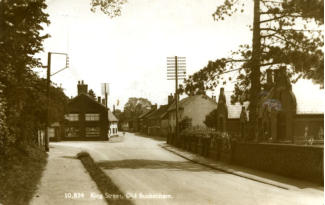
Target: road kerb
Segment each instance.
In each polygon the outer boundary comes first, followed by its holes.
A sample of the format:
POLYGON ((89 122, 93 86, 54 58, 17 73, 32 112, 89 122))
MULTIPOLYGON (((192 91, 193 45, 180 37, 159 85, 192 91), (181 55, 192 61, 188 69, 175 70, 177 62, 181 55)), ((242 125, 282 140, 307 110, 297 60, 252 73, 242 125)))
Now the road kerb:
POLYGON ((271 180, 262 178, 262 177, 253 176, 253 175, 230 169, 224 166, 222 166, 216 162, 210 162, 213 160, 206 159, 203 157, 190 153, 186 151, 180 150, 177 148, 171 146, 164 143, 159 145, 161 147, 168 151, 169 151, 183 158, 198 164, 217 170, 230 174, 245 178, 251 180, 261 183, 277 187, 282 189, 289 190, 291 186, 287 186, 284 184, 275 182, 271 180))

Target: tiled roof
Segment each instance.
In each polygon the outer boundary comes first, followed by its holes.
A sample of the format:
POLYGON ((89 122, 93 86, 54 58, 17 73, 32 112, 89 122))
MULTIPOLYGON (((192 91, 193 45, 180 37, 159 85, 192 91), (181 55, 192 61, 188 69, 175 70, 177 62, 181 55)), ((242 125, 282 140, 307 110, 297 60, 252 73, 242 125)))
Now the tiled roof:
POLYGON ((146 117, 149 119, 158 119, 162 118, 165 113, 167 112, 168 106, 169 105, 161 105, 160 108, 151 113, 146 117))
POLYGON ((154 111, 156 111, 152 109, 147 111, 146 111, 137 118, 139 119, 144 118, 148 115, 154 111))
POLYGON ((118 120, 114 114, 109 110, 108 111, 108 121, 113 122, 118 122, 118 120))
POLYGON ((77 99, 81 97, 85 97, 90 100, 94 103, 95 103, 103 108, 107 109, 106 106, 100 103, 99 102, 88 95, 83 93, 80 93, 82 94, 75 96, 77 97, 72 98, 69 103, 73 103, 72 102, 77 100, 77 99))
MULTIPOLYGON (((194 96, 190 96, 183 99, 179 101, 179 108, 182 108, 183 107, 190 102, 195 100, 199 98, 204 98, 213 102, 216 103, 213 99, 206 95, 196 95, 194 96)), ((176 105, 174 102, 168 109, 168 111, 172 111, 172 110, 176 109, 176 105)))
MULTIPOLYGON (((325 102, 325 95, 324 90, 320 89, 318 85, 314 85, 306 80, 301 80, 299 83, 299 81, 295 84, 292 85, 294 96, 295 94, 297 105, 297 114, 324 114, 325 102), (306 85, 303 84, 305 83, 306 85)), ((232 93, 231 91, 227 91, 226 93, 225 91, 226 100, 228 111, 228 118, 231 119, 240 118, 241 108, 243 106, 238 103, 234 104, 236 105, 231 105, 231 97, 232 93)), ((248 108, 249 102, 245 102, 244 105, 248 114, 248 108)), ((216 95, 217 99, 218 99, 218 94, 216 95)))

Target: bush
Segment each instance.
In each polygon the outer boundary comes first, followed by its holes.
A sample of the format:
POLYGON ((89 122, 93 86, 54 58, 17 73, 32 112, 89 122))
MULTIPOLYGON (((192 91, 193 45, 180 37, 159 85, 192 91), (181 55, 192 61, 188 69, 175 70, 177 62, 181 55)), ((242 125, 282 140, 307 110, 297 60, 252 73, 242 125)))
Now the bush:
POLYGON ((225 132, 220 132, 213 129, 199 126, 195 127, 191 127, 186 129, 181 132, 178 139, 177 140, 177 146, 181 146, 185 148, 192 147, 192 151, 196 152, 198 151, 199 152, 203 150, 204 154, 208 155, 209 150, 216 150, 220 153, 228 158, 230 157, 231 151, 231 142, 235 140, 236 140, 236 138, 225 132))
POLYGON ((197 127, 192 127, 185 129, 181 132, 179 136, 182 138, 188 139, 199 138, 219 138, 221 137, 221 133, 213 129, 200 126, 195 126, 197 127))

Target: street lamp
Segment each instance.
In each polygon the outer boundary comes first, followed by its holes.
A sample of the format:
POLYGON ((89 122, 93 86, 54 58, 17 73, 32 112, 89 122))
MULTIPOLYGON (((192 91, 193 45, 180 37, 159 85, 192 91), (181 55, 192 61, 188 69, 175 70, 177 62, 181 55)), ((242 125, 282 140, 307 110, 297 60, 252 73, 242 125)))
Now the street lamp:
POLYGON ((46 123, 45 140, 45 151, 48 152, 49 150, 49 138, 48 134, 49 122, 49 115, 50 95, 50 77, 64 70, 69 67, 69 59, 68 54, 64 53, 52 52, 48 52, 48 62, 47 66, 42 66, 45 68, 47 68, 47 88, 46 92, 47 96, 47 106, 46 123), (63 68, 52 74, 51 73, 51 56, 52 54, 61 55, 65 55, 66 57, 66 66, 63 68))

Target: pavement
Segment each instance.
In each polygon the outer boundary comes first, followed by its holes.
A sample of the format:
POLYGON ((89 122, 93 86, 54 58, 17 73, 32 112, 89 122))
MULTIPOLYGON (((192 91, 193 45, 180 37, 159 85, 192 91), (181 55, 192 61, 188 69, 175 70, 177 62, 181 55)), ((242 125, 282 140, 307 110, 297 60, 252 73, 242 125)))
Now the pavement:
POLYGON ((288 190, 300 190, 305 187, 304 191, 314 192, 318 192, 318 190, 323 190, 325 187, 307 181, 290 178, 257 170, 235 165, 228 163, 220 161, 216 161, 184 150, 170 145, 166 143, 162 143, 164 144, 160 144, 161 147, 175 154, 193 162, 218 170, 231 174, 252 180, 257 182, 266 184, 280 188, 288 190))
POLYGON ((124 139, 107 142, 52 142, 48 166, 44 173, 38 193, 39 197, 35 197, 32 204, 85 204, 106 203, 100 200, 89 201, 89 192, 99 192, 80 162, 74 158, 75 154, 80 151, 87 151, 102 170, 119 188, 135 204, 203 204, 238 205, 242 204, 265 205, 282 204, 323 205, 324 197, 323 187, 318 187, 310 183, 281 177, 222 163, 217 163, 213 161, 167 145, 164 140, 139 135, 126 132, 124 139), (64 198, 66 192, 83 193, 88 196, 85 200, 64 198))
POLYGON ((97 197, 100 193, 96 185, 92 180, 80 161, 74 156, 82 150, 74 147, 62 146, 58 143, 58 144, 50 146, 48 161, 40 183, 38 189, 30 203, 32 205, 65 205, 84 204, 105 205, 106 203, 104 200, 97 197))

